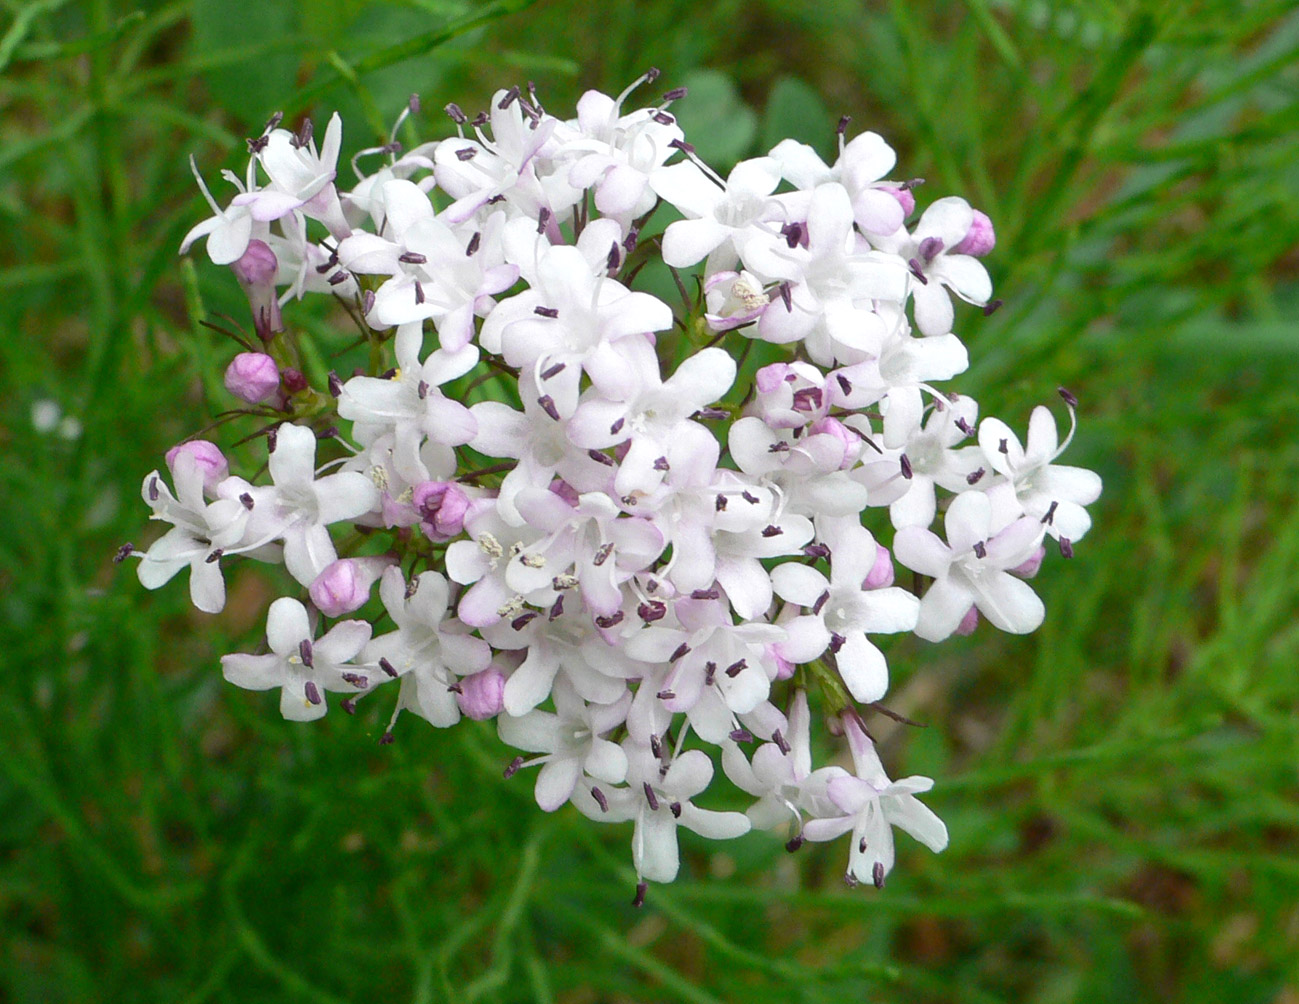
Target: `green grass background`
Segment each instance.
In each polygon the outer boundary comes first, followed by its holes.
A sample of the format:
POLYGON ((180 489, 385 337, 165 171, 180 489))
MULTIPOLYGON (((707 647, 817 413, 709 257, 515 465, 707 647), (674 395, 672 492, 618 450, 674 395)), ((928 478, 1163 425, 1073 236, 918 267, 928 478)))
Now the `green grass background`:
MULTIPOLYGON (((0 767, 0 998, 16 1002, 545 1001, 566 1002, 1167 1001, 1293 1004, 1299 1000, 1299 435, 1299 13, 1287 2, 719 0, 298 2, 0 0, 0 767), (961 193, 995 219, 1000 243, 989 264, 1006 306, 989 320, 969 309, 957 321, 975 364, 956 385, 1017 427, 1063 383, 1082 399, 1082 427, 1069 461, 1099 469, 1107 487, 1074 562, 1050 561, 1037 582, 1049 608, 1044 629, 1025 640, 989 632, 937 648, 909 638, 890 646, 894 705, 930 728, 880 731, 893 772, 937 777, 930 803, 950 824, 952 846, 936 857, 908 841, 886 891, 843 889, 844 846, 809 846, 793 857, 766 834, 722 845, 686 841, 682 877, 634 912, 627 830, 535 810, 528 779, 500 780, 505 754, 489 727, 403 728, 396 746, 379 747, 381 704, 305 728, 280 721, 270 698, 225 686, 216 659, 259 638, 271 586, 252 569, 232 576, 230 607, 216 619, 192 611, 182 580, 154 594, 109 560, 121 541, 148 539, 138 485, 166 448, 224 407, 219 378, 230 349, 196 319, 243 309, 228 271, 175 256, 183 232, 205 214, 185 161, 243 169, 243 141, 273 112, 346 115, 349 149, 376 139, 413 90, 424 96, 423 134, 444 135, 443 103, 480 109, 494 88, 532 79, 560 115, 587 86, 615 92, 651 64, 692 93, 677 109, 701 153, 722 168, 791 134, 830 153, 837 115, 882 132, 900 152, 900 174, 927 177, 921 200, 961 193), (85 429, 73 440, 33 430, 31 405, 52 398, 85 429)), ((308 311, 295 315, 329 344, 328 322, 308 311)))

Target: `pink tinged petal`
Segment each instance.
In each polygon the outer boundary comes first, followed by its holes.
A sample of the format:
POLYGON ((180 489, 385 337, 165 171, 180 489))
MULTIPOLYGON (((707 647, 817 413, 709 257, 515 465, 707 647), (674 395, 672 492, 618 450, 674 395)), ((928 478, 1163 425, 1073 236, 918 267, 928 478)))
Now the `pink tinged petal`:
POLYGON ((327 529, 323 525, 299 523, 289 526, 284 535, 284 558, 286 569, 303 587, 308 587, 325 568, 337 559, 337 554, 327 529))
POLYGON ((833 804, 842 811, 851 814, 859 814, 878 798, 878 791, 872 781, 858 776, 840 775, 827 782, 827 794, 833 804))
POLYGON ((954 248, 968 233, 973 222, 973 210, 964 199, 957 197, 945 197, 937 200, 925 210, 913 234, 913 240, 918 244, 931 237, 936 237, 942 240, 945 248, 954 248))
POLYGON ((518 667, 506 683, 504 695, 505 712, 516 717, 527 713, 537 706, 549 693, 559 668, 559 660, 547 646, 532 645, 523 664, 518 667))
POLYGON ((910 835, 934 852, 940 852, 946 848, 949 839, 947 829, 943 821, 932 811, 912 796, 905 796, 888 800, 885 815, 887 821, 910 835))
POLYGON ((673 561, 670 579, 682 591, 706 588, 713 583, 716 563, 716 552, 707 528, 692 521, 677 527, 672 541, 673 549, 673 561))
POLYGON ((677 221, 669 225, 664 233, 662 254, 664 263, 675 268, 687 268, 697 264, 730 237, 732 230, 710 217, 677 221))
POLYGON ((877 556, 876 543, 872 534, 855 521, 839 532, 825 535, 832 548, 831 561, 831 583, 837 586, 848 586, 859 588, 874 566, 877 556))
POLYGON ((620 783, 625 779, 628 767, 628 760, 621 746, 606 739, 595 738, 592 742, 592 746, 583 763, 585 770, 594 778, 610 783, 620 783))
POLYGON ((716 578, 725 590, 732 607, 739 616, 746 621, 755 619, 767 611, 772 601, 773 591, 769 574, 757 558, 740 559, 726 558, 719 555, 716 570, 716 578))
POLYGON ((945 525, 948 541, 953 553, 958 554, 971 550, 975 544, 985 541, 990 535, 992 512, 992 503, 985 493, 977 491, 968 491, 959 495, 952 501, 946 516, 945 525))
POLYGON ((796 603, 806 608, 814 606, 820 596, 829 589, 829 582, 818 570, 796 561, 783 563, 773 570, 771 574, 772 585, 777 595, 789 602, 796 603))
POLYGON ((897 633, 914 630, 919 614, 919 600, 907 590, 895 586, 867 592, 863 598, 864 616, 860 619, 863 630, 872 633, 897 633))
POLYGON ((612 216, 622 216, 634 210, 647 188, 647 177, 644 173, 629 165, 619 164, 607 172, 597 188, 595 202, 600 212, 612 216))
POLYGON ((1027 634, 1037 629, 1044 620, 1045 610, 1041 600, 1027 583, 1004 572, 986 573, 976 584, 977 593, 976 604, 980 612, 999 629, 1014 634, 1027 634))
POLYGON ((251 238, 253 220, 251 216, 243 212, 232 213, 209 233, 206 248, 210 258, 214 264, 221 265, 231 264, 241 258, 247 249, 251 238))
POLYGON ((217 561, 210 562, 204 559, 191 563, 190 590, 191 600, 199 610, 211 614, 220 613, 224 606, 226 595, 224 580, 217 561))
POLYGON ((896 198, 882 189, 866 188, 856 193, 852 200, 854 219, 862 230, 876 234, 891 234, 903 225, 905 214, 903 208, 896 198))
POLYGON ((731 839, 741 836, 750 831, 752 824, 748 817, 741 813, 700 809, 691 804, 683 806, 679 824, 708 839, 731 839))
POLYGON ((389 232, 402 235, 418 221, 434 219, 434 211, 428 195, 415 184, 406 179, 394 179, 383 184, 381 192, 389 232))
POLYGON ((615 490, 619 496, 627 496, 636 493, 651 493, 663 479, 664 474, 657 464, 659 458, 663 456, 664 450, 660 443, 646 435, 642 435, 632 441, 630 448, 622 460, 615 477, 615 490))
POLYGON ((928 285, 916 283, 912 287, 914 314, 917 328, 926 336, 940 335, 951 332, 954 318, 954 313, 949 294, 941 284, 931 277, 928 285))
POLYGON ((979 305, 985 304, 992 295, 992 283, 985 266, 972 256, 951 254, 943 256, 936 270, 936 277, 967 301, 979 305))
POLYGON ((643 809, 638 816, 633 836, 633 862, 639 875, 646 880, 666 883, 675 880, 679 867, 679 861, 676 831, 677 822, 666 805, 661 804, 658 811, 643 809))
POLYGON ((491 649, 489 644, 482 639, 467 635, 439 631, 440 654, 441 660, 448 668, 459 675, 466 675, 479 672, 487 668, 491 662, 491 649))
POLYGON ((810 820, 804 825, 802 833, 805 838, 815 842, 824 842, 836 839, 855 828, 856 818, 852 814, 844 816, 810 820))
POLYGON ((450 446, 457 446, 469 443, 475 439, 479 431, 479 424, 472 410, 460 403, 444 397, 430 394, 425 400, 426 412, 423 429, 432 440, 450 446))
POLYGON ((281 686, 285 676, 283 660, 277 655, 270 654, 262 655, 232 654, 221 657, 223 677, 231 684, 249 690, 268 690, 281 686))
POLYGON ((281 714, 286 720, 303 722, 317 720, 323 717, 327 711, 324 694, 318 687, 316 693, 317 701, 308 700, 305 691, 306 679, 291 675, 285 682, 281 690, 280 705, 281 714))
POLYGON ((269 457, 269 468, 272 479, 278 487, 303 487, 310 484, 315 478, 314 462, 316 450, 316 438, 314 432, 308 427, 285 423, 279 426, 276 433, 276 445, 269 457))
POLYGON ((574 758, 553 759, 542 765, 537 777, 534 793, 538 806, 544 811, 552 813, 568 801, 582 772, 579 762, 574 758))
POLYGON ((268 609, 267 628, 267 637, 270 648, 276 655, 286 659, 298 655, 301 641, 313 638, 306 609, 302 603, 289 597, 282 597, 275 600, 268 609))
POLYGON ((987 541, 984 560, 992 567, 1000 569, 1012 568, 1023 563, 1038 549, 1044 531, 1043 526, 1038 519, 1031 517, 1023 517, 1015 521, 987 541))
MULTIPOLYGON (((445 557, 445 565, 447 573, 451 580, 461 584, 468 584, 476 582, 490 570, 487 557, 476 541, 455 541, 447 550, 445 557)), ((390 612, 394 609, 388 602, 389 573, 385 573, 385 578, 381 587, 384 600, 390 612)), ((398 571, 394 570, 391 574, 399 576, 398 571)), ((397 587, 404 589, 404 584, 397 587)))
POLYGON ((313 643, 314 657, 325 663, 341 664, 350 661, 358 654, 370 639, 372 628, 368 622, 356 619, 337 622, 331 630, 313 643))
MULTIPOLYGON (((485 627, 498 623, 503 618, 497 612, 511 595, 504 583, 495 577, 487 577, 479 580, 461 596, 457 609, 460 620, 472 627, 485 627)), ((448 572, 455 578, 453 571, 448 565, 448 572)), ((530 710, 531 706, 522 710, 530 710)))
POLYGON ((937 578, 921 600, 915 635, 932 642, 940 641, 952 635, 960 625, 976 599, 974 592, 964 585, 947 578, 937 578))
POLYGON ((622 605, 622 594, 615 580, 616 570, 614 561, 608 559, 601 565, 596 566, 592 560, 583 561, 580 576, 580 590, 583 601, 593 614, 599 617, 612 616, 622 605))
POLYGON ((317 503, 317 513, 321 523, 329 524, 355 518, 376 508, 379 502, 379 491, 369 477, 358 472, 343 472, 327 476, 314 483, 314 491, 317 503))
POLYGON ((876 646, 869 641, 864 633, 856 631, 847 633, 845 642, 836 655, 838 669, 849 691, 856 700, 866 703, 880 700, 887 692, 888 682, 888 670, 885 658, 876 646))
POLYGON ((712 778, 714 769, 711 759, 701 750, 692 750, 684 752, 673 761, 663 781, 663 787, 675 797, 683 799, 691 798, 705 790, 712 778))
POLYGON ((264 189, 238 195, 231 201, 233 206, 248 206, 251 219, 260 222, 268 222, 278 220, 303 205, 305 200, 292 193, 283 192, 272 189, 264 189))

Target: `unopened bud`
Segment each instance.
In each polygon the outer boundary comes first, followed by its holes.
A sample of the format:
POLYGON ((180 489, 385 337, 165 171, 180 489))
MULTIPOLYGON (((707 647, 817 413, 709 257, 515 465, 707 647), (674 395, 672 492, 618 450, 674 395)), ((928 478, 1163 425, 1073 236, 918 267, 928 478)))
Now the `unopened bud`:
POLYGON ((954 253, 980 257, 989 253, 996 246, 996 239, 994 227, 989 217, 977 209, 973 211, 973 219, 969 230, 964 238, 952 249, 954 253))
POLYGON ((891 552, 885 547, 877 543, 876 561, 862 583, 862 589, 875 589, 884 588, 892 585, 895 578, 891 552))
POLYGON ((469 497, 459 485, 453 482, 425 481, 415 486, 411 501, 421 518, 421 527, 429 538, 438 541, 449 540, 462 532, 470 501, 469 497))
POLYGON ((503 698, 506 676, 497 666, 493 665, 486 669, 463 678, 459 682, 460 691, 456 695, 456 700, 462 713, 468 718, 479 721, 488 720, 500 714, 504 707, 503 698))
POLYGON ((973 634, 979 622, 979 616, 976 606, 971 606, 960 622, 955 631, 956 635, 967 636, 973 634))
POLYGON ((880 186, 880 190, 885 192, 895 198, 902 207, 905 216, 910 216, 915 210, 915 200, 914 196, 909 189, 890 186, 880 186))
POLYGON ((217 446, 207 440, 192 440, 173 447, 167 451, 165 457, 168 468, 175 475, 177 459, 182 455, 189 455, 203 474, 204 490, 213 495, 217 485, 229 475, 228 463, 217 446))
POLYGON ((265 353, 246 352, 236 355, 227 368, 224 377, 224 385, 231 394, 250 404, 258 404, 266 401, 275 395, 280 387, 281 375, 273 358, 265 353))

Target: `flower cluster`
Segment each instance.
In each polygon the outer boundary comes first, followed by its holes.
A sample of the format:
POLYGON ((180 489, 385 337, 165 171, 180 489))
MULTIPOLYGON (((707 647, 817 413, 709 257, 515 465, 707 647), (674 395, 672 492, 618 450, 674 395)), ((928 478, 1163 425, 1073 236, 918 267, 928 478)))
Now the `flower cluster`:
MULTIPOLYGON (((981 617, 1013 634, 1036 630, 1045 612, 1030 584, 1051 537, 1068 558, 1102 487, 1095 473, 1055 463, 1063 448, 1051 410, 1035 409, 1024 441, 970 398, 934 387, 968 367, 966 348, 953 332, 953 297, 991 312, 991 281, 979 259, 995 246, 993 223, 959 197, 938 198, 915 219, 915 182, 893 181, 895 153, 871 131, 846 141, 844 119, 833 165, 792 139, 720 176, 697 156, 669 108, 685 91, 629 112, 627 98, 585 93, 572 120, 547 114, 533 92, 512 88, 474 119, 448 104, 455 135, 404 150, 396 141, 357 154, 350 191, 338 175, 341 121, 333 117, 318 148, 311 133, 268 125, 225 207, 198 181, 214 213, 187 234, 181 251, 203 237, 212 262, 230 266, 250 303, 256 339, 229 363, 225 387, 265 421, 266 477, 254 483, 233 473, 217 446, 197 438, 175 447, 143 483, 143 499, 171 530, 136 555, 141 583, 154 589, 188 566, 192 602, 207 613, 224 607, 224 569, 238 558, 282 563, 299 588, 269 605, 265 653, 224 656, 224 677, 240 687, 278 691, 282 716, 301 722, 325 716, 332 691, 345 712, 382 689, 395 707, 385 742, 403 711, 440 726, 494 718, 501 740, 518 751, 505 776, 534 767, 536 803, 547 812, 570 803, 596 822, 630 822, 639 893, 678 874, 677 827, 722 840, 759 828, 788 828, 790 848, 852 832, 847 879, 881 886, 894 861, 893 825, 937 851, 947 844, 945 825, 916 798, 930 778, 888 779, 863 720, 887 694, 890 671, 876 637, 910 631, 931 642, 974 630, 981 617), (308 293, 329 294, 352 316, 370 350, 370 367, 348 377, 304 373, 301 334, 285 327, 285 308, 308 293), (848 740, 853 766, 812 766, 811 700, 848 740), (745 813, 698 806, 714 775, 712 748, 729 781, 755 800, 745 813), (677 280, 679 308, 633 284, 655 274, 677 280), (916 573, 914 591, 894 585, 895 561, 916 573)), ((1076 402, 1064 391, 1071 436, 1076 402)))

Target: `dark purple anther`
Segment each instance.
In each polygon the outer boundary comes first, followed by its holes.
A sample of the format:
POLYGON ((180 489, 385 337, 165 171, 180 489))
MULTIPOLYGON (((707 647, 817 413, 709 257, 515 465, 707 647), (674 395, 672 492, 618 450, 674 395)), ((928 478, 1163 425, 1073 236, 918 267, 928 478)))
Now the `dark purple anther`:
POLYGON ((667 112, 661 110, 655 112, 652 116, 653 120, 660 125, 669 126, 675 123, 675 118, 667 112))
POLYGON ((653 468, 655 471, 666 472, 670 470, 669 462, 665 456, 660 456, 654 461, 653 468))
POLYGON ((721 512, 726 510, 728 503, 727 496, 719 493, 715 498, 715 511, 721 512))
POLYGON ((652 754, 657 759, 662 759, 663 755, 663 747, 661 739, 657 733, 651 733, 649 741, 652 754))
POLYGON ((340 707, 347 715, 354 715, 356 708, 355 701, 350 698, 345 698, 340 701, 340 707))
POLYGON ((725 675, 730 678, 734 678, 747 667, 747 662, 745 658, 741 658, 728 666, 725 671, 725 675))
POLYGON ((837 654, 846 642, 846 638, 842 635, 832 631, 829 646, 831 652, 837 654))
POLYGON ((305 375, 295 368, 287 367, 281 371, 281 379, 284 387, 290 394, 297 394, 307 390, 309 385, 305 375))
POLYGON ((427 257, 420 253, 411 251, 407 251, 399 255, 399 262, 416 265, 422 265, 427 263, 427 257))
POLYGON ((562 372, 566 369, 566 363, 562 362, 556 362, 541 372, 540 377, 543 380, 548 380, 562 372))
POLYGON ((746 729, 739 728, 732 731, 728 734, 728 738, 737 743, 743 743, 752 742, 753 738, 752 734, 746 729))
POLYGON ((414 284, 415 304, 421 304, 425 302, 425 297, 421 283, 417 282, 414 284))
POLYGON ((299 654, 302 664, 308 667, 313 667, 313 655, 311 642, 307 639, 303 639, 300 643, 299 648, 299 654))
POLYGON ((160 496, 160 492, 158 486, 158 478, 155 476, 150 478, 148 486, 148 493, 150 501, 157 501, 160 496))
POLYGON ((909 459, 905 453, 900 456, 900 465, 902 476, 909 480, 913 478, 913 470, 909 459))
POLYGON ((718 590, 714 588, 696 589, 691 592, 690 598, 696 600, 714 600, 719 598, 720 594, 718 590))
POLYGON ((986 472, 985 468, 980 467, 965 477, 968 485, 975 485, 985 474, 986 472))
POLYGON ((803 547, 802 552, 806 557, 829 559, 831 555, 830 547, 823 543, 813 543, 803 547))
POLYGON ((336 371, 331 370, 328 376, 328 389, 331 396, 337 398, 342 394, 343 384, 336 371))
POLYGON ((956 426, 964 435, 969 436, 973 434, 973 429, 964 418, 957 418, 954 423, 956 426))
POLYGON ((931 236, 923 240, 920 245, 919 251, 920 255, 924 262, 929 263, 944 249, 944 241, 940 238, 931 236))
POLYGON ((844 114, 840 118, 836 127, 836 134, 841 137, 845 134, 848 126, 851 121, 851 116, 844 114))
POLYGON ((463 125, 469 120, 461 108, 456 103, 452 102, 446 105, 444 110, 456 125, 463 125))
POLYGON ((536 400, 538 404, 542 409, 551 419, 556 421, 560 420, 560 414, 558 411, 553 399, 550 395, 543 395, 536 400))
POLYGON ((852 393, 852 385, 849 379, 842 374, 836 374, 836 380, 843 394, 848 395, 852 393))
POLYGON ((792 287, 790 282, 786 281, 781 283, 778 287, 778 292, 787 312, 792 312, 792 287))
POLYGON ((872 879, 873 883, 877 889, 883 889, 885 884, 885 871, 882 862, 876 861, 872 870, 872 879))
POLYGON ((794 393, 792 403, 794 411, 810 412, 820 408, 823 401, 822 389, 812 387, 800 389, 794 393))
POLYGON ((648 887, 646 882, 642 881, 637 883, 635 895, 631 905, 635 908, 642 908, 645 902, 648 887))
POLYGON ((666 605, 660 601, 651 601, 647 603, 643 603, 638 606, 638 614, 645 623, 652 623, 661 619, 666 615, 666 605))
POLYGON ((134 551, 132 543, 128 542, 120 546, 112 560, 115 564, 119 564, 134 551))
POLYGON ((915 258, 908 259, 908 265, 911 272, 922 284, 927 285, 928 281, 924 274, 923 269, 919 260, 915 258))
POLYGON ((791 747, 779 729, 773 731, 772 739, 782 754, 787 755, 791 752, 791 747))
POLYGON ((552 319, 558 318, 558 309, 542 306, 538 306, 534 308, 534 313, 540 316, 552 319))
POLYGON ((475 128, 480 128, 488 123, 489 119, 488 113, 485 111, 479 111, 471 121, 469 124, 475 128))
POLYGON ((521 89, 516 85, 509 89, 498 103, 497 107, 502 110, 507 109, 520 95, 521 89))
POLYGON ((672 148, 680 150, 688 155, 695 154, 695 149, 694 145, 682 139, 673 139, 667 145, 672 148))
POLYGON ((456 151, 457 159, 463 162, 467 162, 477 155, 477 147, 465 147, 456 151))
POLYGON ((471 236, 466 247, 466 256, 473 256, 479 249, 481 241, 481 232, 475 231, 471 236))
POLYGON ((648 805, 652 811, 656 811, 659 807, 657 797, 651 785, 647 782, 643 782, 643 789, 648 805))
POLYGON ((772 524, 765 527, 761 532, 761 536, 764 538, 771 538, 777 536, 782 535, 784 531, 781 527, 772 524))
POLYGON ((391 678, 395 678, 398 676, 398 672, 387 658, 380 658, 378 663, 383 672, 391 678))
POLYGON ((710 660, 705 663, 705 685, 711 686, 714 683, 717 666, 715 662, 710 660))
POLYGON ((304 684, 304 695, 307 701, 313 705, 320 705, 322 702, 322 698, 318 688, 314 681, 307 680, 304 684))
POLYGON ((219 561, 223 554, 223 549, 219 548, 215 548, 205 559, 205 563, 211 564, 219 561))
POLYGON ((525 759, 521 756, 516 756, 506 767, 503 772, 504 779, 510 779, 522 766, 525 759))
POLYGON ((362 309, 368 315, 374 308, 376 300, 376 296, 374 291, 366 289, 362 295, 362 309))
POLYGON ((747 503, 751 505, 757 505, 761 500, 746 490, 741 493, 741 498, 747 503))
POLYGON ((391 745, 395 743, 395 735, 390 731, 385 731, 381 736, 378 742, 379 745, 391 745))
POLYGON ((417 396, 420 400, 424 400, 427 396, 430 388, 428 383, 421 379, 417 385, 417 396))
POLYGON ((675 692, 669 689, 665 689, 656 693, 657 698, 664 701, 676 699, 675 692))
POLYGON ((986 544, 981 541, 976 541, 973 545, 973 550, 977 557, 981 559, 985 558, 987 554, 986 544))
POLYGON ((998 451, 1004 455, 1008 455, 1008 439, 1002 438, 999 442, 998 451))
POLYGON ((830 597, 830 592, 826 590, 818 597, 812 609, 812 613, 818 616, 830 597))
POLYGON ((412 577, 410 581, 407 584, 404 591, 404 598, 408 600, 415 596, 419 586, 419 577, 412 577))
POLYGON ((592 796, 599 806, 602 812, 608 812, 608 803, 607 798, 599 787, 592 786, 591 791, 592 796))
POLYGON ((680 818, 682 811, 682 806, 680 802, 673 801, 675 802, 670 803, 669 808, 674 818, 680 818))
POLYGON ((595 461, 606 466, 614 466, 615 462, 612 458, 600 451, 595 449, 587 450, 588 456, 595 461))
POLYGON ((543 207, 538 212, 537 234, 544 233, 551 219, 552 213, 549 208, 543 207))
POLYGON ((327 281, 331 285, 339 285, 345 282, 349 277, 348 272, 340 270, 330 275, 327 281))
POLYGON ((536 611, 528 610, 511 621, 511 626, 513 630, 520 631, 539 615, 536 611))
POLYGON ((606 262, 606 267, 608 271, 617 271, 621 262, 621 249, 615 241, 611 246, 606 262))
POLYGON ((1004 301, 998 298, 991 301, 982 308, 985 316, 990 316, 998 310, 1003 305, 1004 301))
POLYGON ((368 688, 369 684, 368 678, 362 675, 348 672, 345 672, 340 675, 344 681, 361 690, 368 688))
POLYGON ((1041 523, 1045 525, 1053 524, 1053 520, 1054 514, 1058 506, 1058 502, 1053 499, 1047 511, 1041 519, 1041 523))
POLYGON ((1068 406, 1075 409, 1080 405, 1075 395, 1063 387, 1058 387, 1058 393, 1068 406))
POLYGON ((601 616, 596 618, 595 622, 598 627, 603 629, 607 629, 617 625, 624 619, 624 613, 620 610, 609 616, 601 616))
POLYGON ((614 544, 610 542, 604 544, 598 549, 593 557, 593 565, 598 566, 603 565, 613 551, 614 544))
POLYGON ((785 239, 788 247, 792 249, 798 246, 803 238, 804 232, 804 228, 802 224, 795 221, 784 225, 779 232, 785 239))
POLYGON ((1067 559, 1074 557, 1074 551, 1070 539, 1061 536, 1058 540, 1059 548, 1062 556, 1067 559))
POLYGON ((789 853, 793 853, 799 850, 806 840, 801 831, 785 843, 785 848, 789 853))
POLYGON ((623 248, 629 255, 634 251, 638 241, 639 229, 633 226, 629 231, 627 236, 623 242, 623 248))
POLYGON ((560 593, 550 610, 548 616, 548 621, 554 621, 563 614, 564 608, 564 595, 560 593))
POLYGON ((625 423, 625 419, 620 416, 610 427, 610 435, 617 435, 625 423))
POLYGON ((768 446, 768 453, 779 453, 788 452, 791 448, 789 443, 782 441, 778 441, 768 446))
POLYGON ((674 650, 669 659, 670 662, 674 662, 680 659, 690 652, 691 650, 687 643, 683 642, 674 650))

